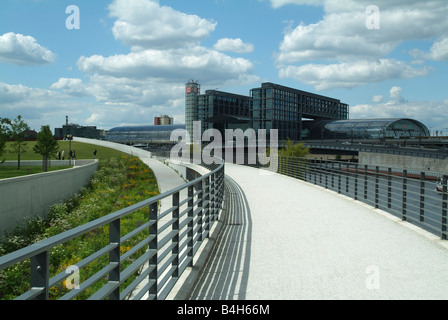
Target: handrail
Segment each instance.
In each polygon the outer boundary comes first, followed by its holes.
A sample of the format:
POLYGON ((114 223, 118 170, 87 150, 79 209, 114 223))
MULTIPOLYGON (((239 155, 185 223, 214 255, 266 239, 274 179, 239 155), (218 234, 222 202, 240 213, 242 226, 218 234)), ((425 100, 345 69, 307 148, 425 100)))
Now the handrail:
MULTIPOLYGON (((448 177, 445 173, 427 172, 420 172, 387 168, 377 166, 371 167, 353 162, 322 160, 278 156, 277 165, 272 165, 268 168, 278 168, 276 172, 285 175, 311 183, 350 197, 382 210, 438 236, 443 240, 448 240, 447 220, 448 200, 447 184, 448 177), (442 181, 442 190, 436 192, 436 181, 439 177, 442 181)), ((259 163, 256 167, 263 168, 259 163)))
POLYGON ((44 300, 49 299, 49 289, 74 275, 74 273, 100 257, 109 255, 109 263, 101 270, 64 295, 61 299, 73 299, 100 279, 108 275, 108 282, 89 298, 94 300, 107 298, 114 299, 140 298, 146 295, 147 299, 165 299, 179 277, 188 266, 192 266, 193 257, 203 240, 208 237, 210 229, 220 213, 224 196, 224 160, 208 173, 192 181, 159 195, 143 201, 27 247, 0 257, 0 271, 31 258, 30 283, 30 290, 15 299, 19 300, 36 299, 44 300), (72 273, 66 270, 50 278, 49 265, 50 249, 104 226, 109 226, 109 244, 71 267, 72 273), (123 237, 120 232, 121 219, 143 208, 149 208, 148 221, 123 237), (148 236, 124 254, 120 252, 121 245, 131 238, 145 231, 149 231, 148 236), (143 248, 147 248, 145 253, 136 259, 125 269, 121 271, 121 263, 143 248), (162 214, 159 210, 159 202, 170 197, 172 206, 162 214), (133 282, 124 288, 124 282, 133 274, 138 274, 133 282), (171 218, 168 222, 160 221, 170 214, 171 218), (147 283, 140 289, 141 282, 147 283))

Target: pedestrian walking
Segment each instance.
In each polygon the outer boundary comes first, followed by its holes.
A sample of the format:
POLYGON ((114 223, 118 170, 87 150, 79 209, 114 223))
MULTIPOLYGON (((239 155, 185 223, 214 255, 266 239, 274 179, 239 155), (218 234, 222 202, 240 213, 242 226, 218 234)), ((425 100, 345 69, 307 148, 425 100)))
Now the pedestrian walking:
POLYGON ((63 149, 62 153, 61 157, 62 155, 62 160, 65 160, 65 149, 64 151, 63 149))
POLYGON ((94 159, 96 159, 97 154, 97 150, 95 148, 93 155, 94 153, 94 159))

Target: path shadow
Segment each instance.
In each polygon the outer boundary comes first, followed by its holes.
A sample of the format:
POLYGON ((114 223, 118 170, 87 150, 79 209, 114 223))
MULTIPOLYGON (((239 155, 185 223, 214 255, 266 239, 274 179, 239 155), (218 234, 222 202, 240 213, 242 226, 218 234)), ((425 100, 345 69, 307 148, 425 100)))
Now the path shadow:
POLYGON ((191 300, 245 300, 246 296, 250 260, 251 240, 252 225, 251 214, 248 202, 242 189, 234 180, 227 176, 225 177, 225 194, 226 200, 224 220, 222 229, 195 286, 190 297, 191 300))

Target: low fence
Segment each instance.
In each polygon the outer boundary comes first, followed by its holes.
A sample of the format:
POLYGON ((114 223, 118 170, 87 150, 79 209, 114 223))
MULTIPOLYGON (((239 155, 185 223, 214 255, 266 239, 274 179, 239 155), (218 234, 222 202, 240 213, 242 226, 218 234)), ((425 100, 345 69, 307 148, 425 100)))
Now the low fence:
POLYGON ((270 164, 270 168, 277 168, 277 173, 282 174, 321 186, 378 208, 413 224, 446 240, 448 235, 447 228, 447 201, 448 197, 447 188, 448 175, 434 172, 429 173, 394 169, 395 168, 371 167, 355 163, 297 158, 279 156, 276 165, 270 164), (436 191, 436 182, 440 177, 443 186, 440 191, 436 191))
POLYGON ((208 235, 221 210, 224 197, 224 161, 220 164, 210 167, 211 171, 197 179, 172 190, 53 237, 7 255, 0 257, 0 271, 27 260, 30 265, 30 283, 29 290, 17 298, 18 300, 41 299, 49 299, 49 290, 69 279, 74 287, 59 299, 64 300, 74 299, 101 280, 107 279, 106 283, 93 293, 88 299, 93 300, 112 299, 165 299, 185 269, 193 264, 193 258, 199 247, 208 235), (60 273, 50 274, 50 251, 58 249, 59 245, 81 236, 94 236, 97 229, 107 227, 109 239, 108 244, 60 273), (126 217, 141 209, 148 211, 148 221, 143 221, 129 234, 121 234, 121 225, 126 217), (79 279, 82 269, 97 260, 105 257, 109 259, 101 270, 85 279, 79 279), (172 206, 164 212, 159 212, 159 202, 164 199, 171 199, 172 206), (141 236, 144 235, 141 241, 131 247, 127 246, 131 239, 141 236), (122 269, 126 262, 126 267, 122 269))

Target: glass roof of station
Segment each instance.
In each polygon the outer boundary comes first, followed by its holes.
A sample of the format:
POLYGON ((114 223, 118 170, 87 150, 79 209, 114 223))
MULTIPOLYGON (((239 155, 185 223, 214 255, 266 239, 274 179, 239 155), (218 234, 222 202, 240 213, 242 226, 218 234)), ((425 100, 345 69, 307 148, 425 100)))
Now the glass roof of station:
POLYGON ((390 118, 386 119, 375 119, 353 120, 345 120, 333 121, 325 123, 324 128, 328 131, 341 134, 348 133, 355 135, 361 135, 368 136, 371 138, 375 138, 379 135, 393 136, 397 137, 404 136, 429 136, 429 131, 427 127, 419 121, 411 119, 390 118))

